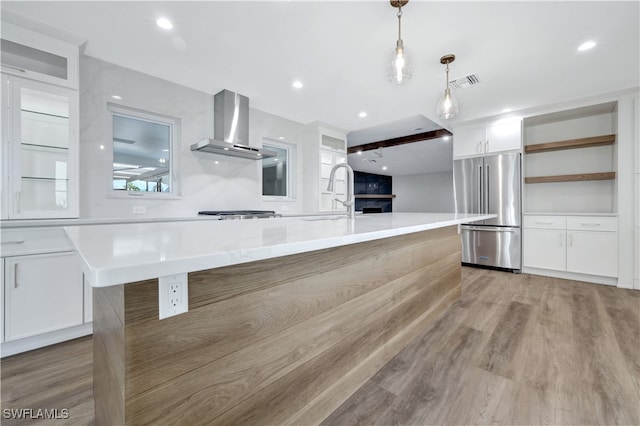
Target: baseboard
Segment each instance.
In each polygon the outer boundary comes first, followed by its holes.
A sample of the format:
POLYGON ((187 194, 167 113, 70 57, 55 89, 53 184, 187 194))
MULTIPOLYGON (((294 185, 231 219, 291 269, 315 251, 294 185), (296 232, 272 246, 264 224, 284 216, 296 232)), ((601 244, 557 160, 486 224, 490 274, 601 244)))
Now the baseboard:
POLYGON ((585 274, 581 274, 563 271, 550 270, 538 268, 524 267, 523 269, 523 273, 537 275, 546 276, 563 279, 593 283, 614 286, 618 286, 618 279, 613 277, 608 277, 585 274))
POLYGON ((54 344, 92 334, 93 330, 92 323, 89 323, 39 335, 8 342, 0 343, 0 356, 2 358, 54 344))

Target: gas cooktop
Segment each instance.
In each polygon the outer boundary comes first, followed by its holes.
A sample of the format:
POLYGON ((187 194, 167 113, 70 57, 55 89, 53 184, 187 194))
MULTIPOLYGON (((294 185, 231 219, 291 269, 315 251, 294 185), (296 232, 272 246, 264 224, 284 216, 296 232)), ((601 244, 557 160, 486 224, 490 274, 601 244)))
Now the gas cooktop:
POLYGON ((274 213, 276 211, 256 210, 229 210, 227 211, 201 211, 197 213, 201 215, 219 216, 219 220, 245 219, 260 218, 268 218, 279 217, 282 215, 274 213))

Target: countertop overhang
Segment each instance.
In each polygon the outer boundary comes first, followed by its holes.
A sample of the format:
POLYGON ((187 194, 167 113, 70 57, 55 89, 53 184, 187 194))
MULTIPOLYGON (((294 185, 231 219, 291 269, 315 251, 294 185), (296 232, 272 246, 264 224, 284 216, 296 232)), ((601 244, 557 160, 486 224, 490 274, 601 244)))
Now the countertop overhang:
POLYGON ((363 242, 493 218, 496 215, 441 213, 385 213, 372 215, 362 215, 353 220, 338 216, 334 218, 315 216, 291 218, 255 219, 232 221, 188 221, 71 226, 64 228, 73 245, 82 259, 82 268, 86 278, 92 287, 105 287, 160 277, 209 269, 363 242))

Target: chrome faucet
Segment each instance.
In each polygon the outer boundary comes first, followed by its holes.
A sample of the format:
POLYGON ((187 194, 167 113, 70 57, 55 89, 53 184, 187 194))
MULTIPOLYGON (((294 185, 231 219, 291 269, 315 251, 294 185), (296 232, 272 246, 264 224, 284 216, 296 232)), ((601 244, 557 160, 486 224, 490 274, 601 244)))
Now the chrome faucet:
POLYGON ((331 169, 327 191, 333 191, 336 170, 341 167, 345 167, 347 174, 347 199, 343 201, 337 198, 334 199, 347 207, 348 215, 349 219, 355 219, 355 211, 354 188, 354 172, 352 168, 346 163, 338 163, 331 169))

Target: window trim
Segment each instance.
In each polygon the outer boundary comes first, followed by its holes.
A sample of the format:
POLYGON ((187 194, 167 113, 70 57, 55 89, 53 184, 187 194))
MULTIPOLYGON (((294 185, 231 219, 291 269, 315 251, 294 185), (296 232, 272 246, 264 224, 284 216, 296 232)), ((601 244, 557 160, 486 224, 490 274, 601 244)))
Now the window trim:
POLYGON ((181 192, 179 174, 179 153, 181 120, 178 118, 122 105, 107 102, 107 108, 109 112, 109 116, 108 134, 109 140, 104 144, 105 148, 109 147, 110 157, 108 186, 107 189, 107 198, 124 199, 130 199, 134 198, 143 199, 168 200, 182 199, 181 192), (170 146, 169 155, 171 182, 171 192, 147 192, 119 191, 113 189, 113 162, 114 156, 113 133, 113 118, 115 115, 166 125, 170 127, 170 146))
POLYGON ((281 196, 265 195, 262 193, 263 185, 263 170, 262 163, 260 163, 260 191, 263 202, 293 202, 297 200, 296 175, 296 165, 297 145, 266 137, 261 138, 263 142, 262 147, 265 149, 269 149, 265 146, 272 146, 281 149, 285 149, 287 152, 287 180, 286 184, 287 192, 287 196, 281 196))

